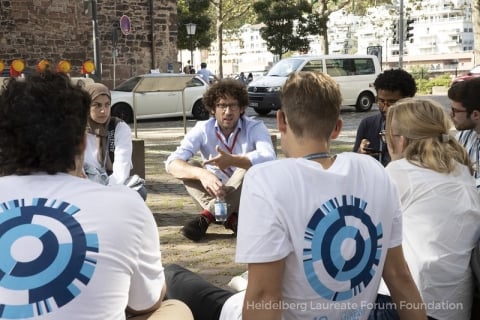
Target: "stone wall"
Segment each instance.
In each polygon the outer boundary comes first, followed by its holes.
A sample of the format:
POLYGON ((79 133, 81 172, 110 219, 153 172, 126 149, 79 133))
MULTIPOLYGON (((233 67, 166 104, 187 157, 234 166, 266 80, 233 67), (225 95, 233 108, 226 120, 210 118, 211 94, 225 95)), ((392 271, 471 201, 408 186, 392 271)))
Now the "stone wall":
MULTIPOLYGON (((169 62, 174 65, 174 71, 178 71, 176 42, 177 38, 177 9, 175 0, 96 0, 100 59, 102 63, 101 81, 110 87, 130 77, 138 74, 147 73, 153 68, 166 73, 169 62), (127 36, 118 31, 117 53, 115 59, 112 39, 114 24, 118 24, 121 15, 127 15, 131 21, 131 32, 127 36)), ((24 59, 28 71, 34 70, 41 59, 48 59, 53 66, 63 59, 70 61, 72 66, 71 76, 81 76, 81 64, 87 60, 95 61, 93 34, 92 13, 85 14, 83 0, 0 0, 0 58, 8 68, 13 59, 24 59)))

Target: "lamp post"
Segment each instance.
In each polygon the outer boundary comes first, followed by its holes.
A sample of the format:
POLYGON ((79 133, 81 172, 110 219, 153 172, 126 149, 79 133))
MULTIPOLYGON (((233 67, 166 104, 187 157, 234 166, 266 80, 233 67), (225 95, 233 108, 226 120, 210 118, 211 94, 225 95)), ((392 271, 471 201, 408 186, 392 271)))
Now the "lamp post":
POLYGON ((186 24, 187 33, 190 39, 190 43, 191 59, 190 59, 192 67, 194 65, 193 60, 193 36, 195 35, 196 29, 196 24, 192 23, 187 23, 189 24, 186 24))

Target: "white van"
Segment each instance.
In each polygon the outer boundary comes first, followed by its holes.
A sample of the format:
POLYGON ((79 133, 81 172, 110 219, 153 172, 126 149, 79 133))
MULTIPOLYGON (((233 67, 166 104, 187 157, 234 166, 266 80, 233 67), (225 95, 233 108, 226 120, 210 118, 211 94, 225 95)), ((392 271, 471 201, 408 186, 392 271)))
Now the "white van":
POLYGON ((351 105, 355 107, 357 111, 366 111, 370 110, 375 100, 376 94, 373 85, 376 78, 381 71, 379 62, 377 57, 372 55, 324 55, 320 56, 296 56, 283 59, 276 63, 265 76, 255 79, 248 85, 249 105, 259 114, 267 114, 271 111, 280 109, 281 105, 280 98, 280 91, 288 76, 291 72, 302 71, 318 71, 329 74, 336 80, 340 87, 343 100, 343 105, 347 106, 351 105))

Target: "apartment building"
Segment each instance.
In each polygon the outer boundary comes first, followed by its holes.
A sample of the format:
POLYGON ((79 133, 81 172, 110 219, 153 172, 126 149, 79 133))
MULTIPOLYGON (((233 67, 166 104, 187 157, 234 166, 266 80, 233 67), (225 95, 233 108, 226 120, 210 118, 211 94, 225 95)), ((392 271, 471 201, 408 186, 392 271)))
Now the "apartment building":
MULTIPOLYGON (((408 69, 414 66, 420 66, 427 69, 433 73, 462 73, 472 68, 475 64, 473 52, 474 51, 471 0, 425 0, 413 5, 404 0, 404 26, 407 19, 413 19, 412 37, 403 43, 403 67, 408 69)), ((388 6, 373 7, 368 10, 366 15, 361 17, 350 14, 343 10, 332 13, 329 19, 328 41, 330 53, 367 53, 367 47, 381 47, 381 57, 383 68, 391 68, 398 67, 399 61, 399 43, 394 40, 394 25, 399 21, 399 0, 388 6)), ((225 31, 223 46, 224 50, 223 63, 224 75, 246 71, 264 70, 275 62, 275 56, 268 51, 265 42, 260 35, 261 24, 245 25, 235 32, 225 31)), ((218 63, 218 45, 214 43, 206 55, 209 64, 214 70, 218 63)), ((309 54, 323 54, 324 52, 321 39, 312 36, 309 54)))

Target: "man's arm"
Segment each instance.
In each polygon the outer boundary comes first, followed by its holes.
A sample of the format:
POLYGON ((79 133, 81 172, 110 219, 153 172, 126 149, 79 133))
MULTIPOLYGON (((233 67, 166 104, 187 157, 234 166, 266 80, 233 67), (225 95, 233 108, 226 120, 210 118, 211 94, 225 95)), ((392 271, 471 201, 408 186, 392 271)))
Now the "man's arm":
POLYGON ((109 179, 109 185, 116 184, 123 184, 127 179, 130 175, 132 164, 132 158, 133 148, 130 128, 125 122, 121 122, 117 124, 115 132, 115 145, 113 167, 113 172, 109 179))
POLYGON ((362 119, 357 129, 357 131, 355 140, 353 148, 353 152, 359 152, 359 150, 362 140, 366 138, 365 137, 366 133, 365 134, 366 126, 366 119, 362 119))
POLYGON ((169 163, 168 168, 168 172, 178 179, 186 179, 199 180, 202 184, 205 189, 211 196, 216 197, 225 197, 225 192, 222 181, 213 173, 203 167, 199 167, 192 165, 185 161, 180 159, 176 159, 169 163))
POLYGON ((202 180, 203 176, 211 172, 201 167, 192 165, 186 161, 181 159, 176 159, 168 164, 167 170, 170 174, 176 178, 181 180, 186 179, 198 180, 202 180))
POLYGON ((246 291, 242 314, 243 320, 280 320, 283 312, 280 308, 266 308, 261 306, 276 304, 281 307, 282 291, 282 280, 285 264, 285 259, 267 263, 254 263, 248 264, 248 283, 246 291))
POLYGON ((161 292, 160 296, 158 300, 154 305, 147 309, 141 310, 136 310, 131 308, 127 306, 126 311, 127 316, 133 316, 140 315, 152 312, 160 308, 161 304, 165 297, 167 285, 166 286, 166 282, 161 291, 161 292))
POLYGON ((216 148, 217 156, 213 157, 208 160, 204 161, 204 164, 211 164, 217 166, 221 171, 231 166, 240 168, 245 169, 251 168, 252 164, 249 158, 245 155, 231 154, 223 150, 218 146, 216 148))
POLYGON ((390 292, 393 301, 397 307, 397 311, 401 319, 415 320, 420 319, 425 320, 427 317, 423 301, 411 275, 407 264, 404 258, 402 246, 401 245, 388 250, 382 276, 390 292))

